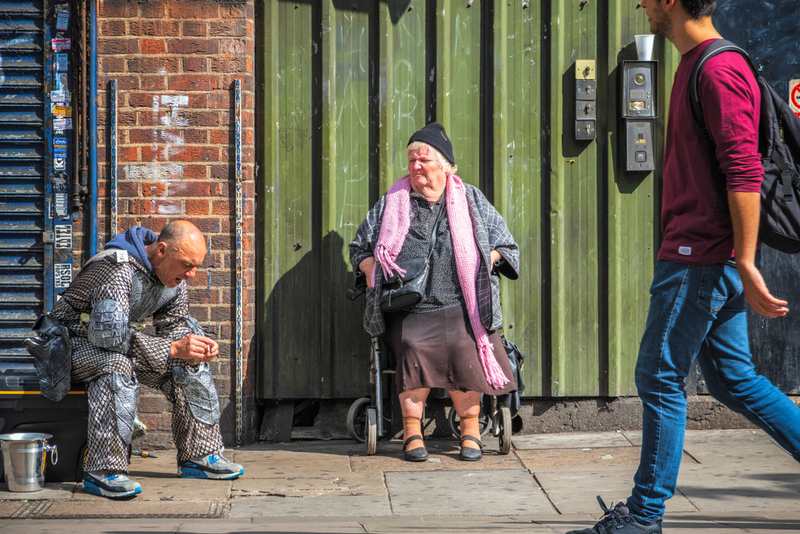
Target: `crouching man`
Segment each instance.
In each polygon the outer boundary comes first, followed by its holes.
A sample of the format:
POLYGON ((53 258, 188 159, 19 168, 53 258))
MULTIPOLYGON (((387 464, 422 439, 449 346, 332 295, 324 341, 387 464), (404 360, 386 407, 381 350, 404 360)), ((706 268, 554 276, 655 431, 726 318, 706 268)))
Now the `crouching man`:
MULTIPOLYGON (((172 405, 172 432, 177 451, 177 475, 186 478, 233 479, 245 473, 243 467, 222 457, 223 445, 218 423, 220 416, 219 402, 208 363, 218 355, 218 343, 204 335, 196 321, 190 317, 186 280, 195 276, 196 269, 203 261, 207 250, 203 234, 189 221, 175 221, 163 228, 160 236, 142 227, 133 227, 111 240, 102 252, 90 259, 54 307, 49 317, 67 328, 71 349, 71 379, 87 383, 89 411, 88 422, 88 449, 84 464, 83 488, 86 492, 112 498, 128 497, 142 492, 140 485, 126 477, 129 468, 128 449, 132 439, 140 383, 161 390, 172 405), (149 335, 137 330, 151 316, 156 335, 149 335)), ((36 338, 27 342, 30 352, 35 353, 36 338)))

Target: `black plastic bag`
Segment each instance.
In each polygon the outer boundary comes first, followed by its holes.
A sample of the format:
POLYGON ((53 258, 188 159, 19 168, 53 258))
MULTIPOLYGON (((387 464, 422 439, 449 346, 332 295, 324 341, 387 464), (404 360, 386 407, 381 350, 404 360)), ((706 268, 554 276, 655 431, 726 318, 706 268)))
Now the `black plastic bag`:
POLYGON ((37 337, 24 339, 24 346, 33 357, 35 366, 39 380, 40 389, 44 397, 55 402, 62 400, 68 394, 71 384, 71 361, 72 351, 68 329, 49 315, 42 315, 32 329, 38 333, 37 337))

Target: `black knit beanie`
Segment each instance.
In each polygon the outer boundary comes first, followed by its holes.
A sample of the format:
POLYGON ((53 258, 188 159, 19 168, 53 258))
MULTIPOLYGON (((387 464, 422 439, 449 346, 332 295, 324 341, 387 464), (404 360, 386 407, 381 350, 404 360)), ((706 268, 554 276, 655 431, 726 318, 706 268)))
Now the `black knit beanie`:
POLYGON ((433 122, 413 134, 410 139, 407 146, 416 141, 422 142, 431 146, 439 151, 451 164, 455 164, 452 145, 447 135, 443 126, 437 122, 433 122))

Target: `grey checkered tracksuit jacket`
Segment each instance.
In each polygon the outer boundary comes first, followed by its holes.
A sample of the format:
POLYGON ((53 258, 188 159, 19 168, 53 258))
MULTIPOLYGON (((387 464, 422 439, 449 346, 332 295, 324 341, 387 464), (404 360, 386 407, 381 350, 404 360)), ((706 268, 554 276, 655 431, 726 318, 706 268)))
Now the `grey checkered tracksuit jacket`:
MULTIPOLYGON (((476 282, 476 290, 481 321, 487 331, 493 331, 502 327, 503 322, 501 310, 499 277, 492 275, 491 250, 497 250, 505 260, 496 271, 514 281, 519 275, 519 249, 504 220, 479 189, 469 184, 465 184, 473 231, 481 256, 478 275, 476 282)), ((355 238, 349 245, 350 261, 357 277, 363 275, 359 268, 360 263, 366 258, 374 256, 374 249, 377 243, 387 195, 383 195, 370 211, 357 230, 355 238)), ((364 328, 372 336, 378 336, 384 332, 385 324, 378 297, 381 291, 383 278, 381 269, 376 269, 376 287, 367 289, 364 328)), ((414 202, 410 208, 414 217, 414 202)))
POLYGON ((161 391, 172 405, 172 433, 178 452, 178 461, 207 455, 222 449, 222 440, 218 424, 210 425, 194 418, 182 388, 173 379, 172 368, 178 366, 196 369, 185 360, 170 358, 171 343, 192 333, 185 321, 188 316, 188 294, 185 281, 175 288, 162 293, 164 300, 152 316, 156 335, 134 332, 126 353, 101 348, 91 343, 81 323, 81 313, 90 313, 95 302, 108 298, 120 304, 130 318, 132 279, 136 272, 144 273, 155 284, 160 284, 156 277, 131 255, 129 261, 117 263, 114 255, 92 261, 85 266, 54 307, 51 315, 69 329, 72 346, 72 380, 87 383, 89 414, 87 434, 87 452, 84 464, 84 472, 107 470, 124 473, 128 471, 128 446, 118 431, 112 372, 161 391))

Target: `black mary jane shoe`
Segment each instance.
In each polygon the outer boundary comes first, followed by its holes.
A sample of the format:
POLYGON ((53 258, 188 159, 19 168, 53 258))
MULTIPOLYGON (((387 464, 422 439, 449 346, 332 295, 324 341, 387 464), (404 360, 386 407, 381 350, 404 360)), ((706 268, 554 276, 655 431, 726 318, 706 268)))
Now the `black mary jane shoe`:
POLYGON ((424 446, 408 450, 406 450, 407 446, 414 440, 423 440, 422 436, 416 435, 410 437, 405 441, 403 446, 404 456, 404 460, 412 462, 419 462, 427 460, 430 455, 424 446))
POLYGON ((459 456, 460 459, 464 461, 479 461, 482 457, 482 444, 479 438, 472 436, 468 435, 461 438, 462 445, 464 441, 469 440, 474 442, 478 444, 480 448, 476 449, 468 447, 461 446, 459 456))

